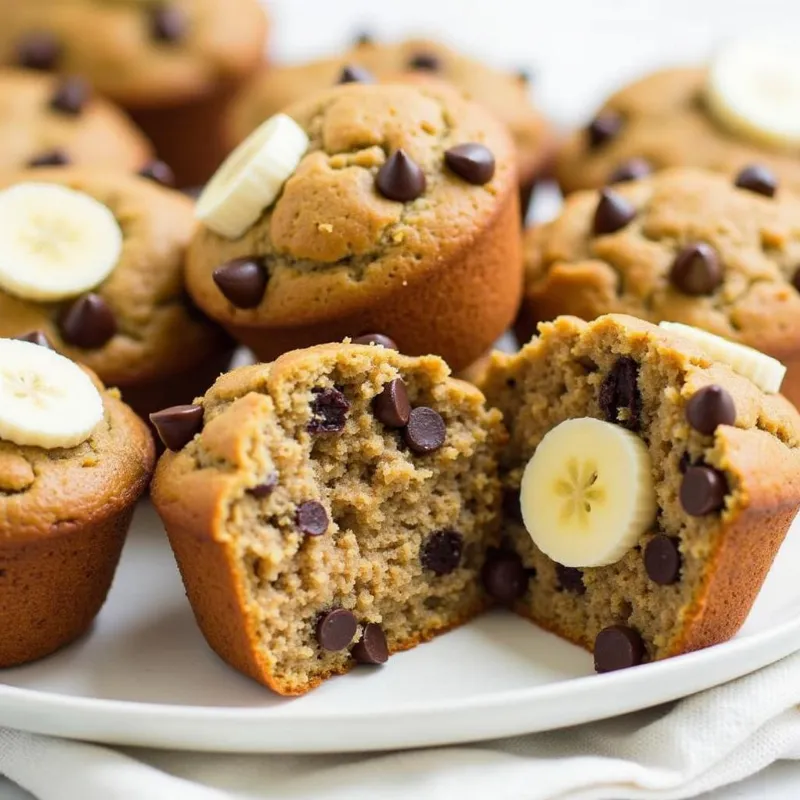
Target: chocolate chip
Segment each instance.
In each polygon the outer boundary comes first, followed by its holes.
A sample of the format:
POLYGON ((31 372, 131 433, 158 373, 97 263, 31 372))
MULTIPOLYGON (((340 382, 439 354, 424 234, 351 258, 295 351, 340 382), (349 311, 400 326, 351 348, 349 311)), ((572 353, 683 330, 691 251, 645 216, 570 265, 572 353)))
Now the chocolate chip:
POLYGON ((249 494, 256 498, 263 498, 271 495, 278 484, 278 477, 277 473, 270 473, 263 482, 253 487, 248 490, 249 494))
POLYGON ((357 629, 356 619, 351 611, 341 608, 336 608, 322 615, 319 619, 316 626, 316 636, 319 643, 322 648, 329 651, 339 651, 348 647, 356 633, 357 629))
POLYGON ((640 427, 641 397, 638 387, 638 366, 635 360, 626 356, 619 358, 601 385, 599 395, 599 405, 607 421, 615 423, 632 431, 637 431, 640 427), (620 411, 626 412, 620 416, 620 411))
POLYGON ((174 43, 184 38, 188 28, 188 20, 183 10, 177 6, 166 4, 154 6, 150 14, 150 26, 152 38, 159 42, 174 43))
POLYGON ((594 150, 617 136, 622 127, 623 121, 621 116, 617 113, 613 111, 608 110, 599 113, 590 123, 587 128, 587 134, 590 148, 594 150))
POLYGON ((593 232, 595 236, 610 234, 622 229, 636 217, 636 210, 627 200, 609 189, 604 189, 600 191, 600 196, 593 219, 593 232))
POLYGON ((488 553, 482 571, 482 581, 486 590, 491 597, 502 604, 509 605, 523 596, 527 587, 529 576, 524 567, 521 558, 516 552, 509 550, 492 548, 488 553))
POLYGON ((54 349, 51 342, 43 332, 39 330, 35 330, 19 336, 15 337, 18 341, 23 341, 47 348, 48 349, 54 349))
POLYGON ((565 591, 576 594, 581 595, 585 594, 586 590, 583 580, 583 572, 579 569, 565 566, 560 564, 556 564, 556 575, 560 588, 565 591))
POLYGON ((723 388, 716 385, 708 385, 699 390, 691 397, 686 406, 686 418, 690 425, 701 434, 711 435, 719 425, 734 425, 736 418, 736 409, 732 396, 723 388))
POLYGON ((736 177, 735 182, 736 187, 748 190, 771 198, 775 195, 778 185, 777 179, 771 170, 763 166, 757 165, 750 165, 742 169, 736 177))
POLYGON ((403 428, 408 424, 411 411, 411 407, 406 387, 402 379, 397 378, 386 384, 381 392, 373 399, 373 409, 375 417, 385 426, 391 428, 403 428))
POLYGON ((679 577, 682 561, 677 539, 659 533, 651 539, 647 544, 644 551, 644 562, 646 573, 651 580, 660 585, 669 585, 675 583, 679 577))
POLYGON ((412 409, 408 423, 403 432, 404 439, 409 448, 415 453, 420 454, 430 453, 441 448, 445 441, 446 435, 446 427, 442 417, 434 410, 425 406, 412 409))
POLYGON ((336 388, 316 388, 312 390, 314 396, 310 405, 313 416, 307 426, 307 431, 312 434, 338 433, 343 430, 350 407, 350 403, 342 392, 336 388))
POLYGON ((19 66, 31 69, 47 71, 53 69, 62 56, 62 48, 61 44, 55 35, 46 31, 29 32, 19 43, 16 52, 16 60, 19 66))
POLYGON ((70 159, 68 155, 63 149, 56 148, 45 152, 34 157, 27 162, 27 166, 33 168, 53 166, 62 166, 70 163, 70 159))
POLYGON ((376 80, 370 71, 358 65, 347 64, 343 67, 337 81, 338 84, 355 83, 372 83, 376 80))
POLYGON ((195 435, 201 431, 203 424, 203 407, 196 405, 177 405, 149 415, 150 420, 165 446, 172 451, 179 451, 193 439, 195 435))
POLYGON ((408 67, 413 70, 431 71, 434 72, 441 70, 441 60, 436 54, 429 52, 418 52, 411 57, 408 62, 408 67))
POLYGON ((608 178, 608 183, 613 184, 637 180, 652 174, 652 168, 648 161, 642 158, 632 158, 618 165, 608 178))
POLYGON ((91 96, 91 88, 87 81, 80 77, 72 76, 63 79, 58 85, 50 101, 50 107, 54 110, 72 116, 77 116, 81 114, 91 96))
POLYGON ((530 70, 525 68, 521 68, 516 71, 516 76, 520 83, 525 84, 529 84, 533 81, 534 73, 530 70))
POLYGON ((679 495, 682 507, 689 514, 693 516, 703 516, 720 510, 724 505, 728 487, 725 474, 709 466, 700 465, 688 467, 681 483, 679 495))
POLYGON ((62 337, 68 344, 85 349, 98 349, 104 346, 117 332, 117 324, 113 313, 103 298, 93 292, 76 299, 63 313, 60 320, 60 328, 62 337))
POLYGON ((173 171, 165 162, 158 160, 152 160, 139 170, 138 175, 153 181, 163 186, 172 187, 175 185, 175 177, 173 171))
POLYGON ((352 344, 366 345, 373 344, 382 346, 388 349, 399 350, 397 344, 389 337, 379 333, 368 333, 357 337, 352 340, 352 344))
POLYGON ((376 177, 376 187, 381 194, 388 199, 401 202, 410 202, 422 195, 426 187, 426 178, 421 168, 406 153, 403 149, 397 149, 386 161, 379 170, 376 177))
POLYGON ((594 650, 594 664, 596 672, 603 673, 640 665, 645 651, 641 636, 633 629, 623 625, 612 625, 600 631, 595 639, 594 650))
POLYGON ((316 501, 306 501, 299 505, 296 512, 296 523, 301 532, 310 536, 318 536, 326 533, 329 525, 329 520, 327 512, 324 506, 320 503, 316 501))
POLYGON ((688 452, 684 452, 681 456, 678 464, 678 468, 681 474, 685 474, 686 471, 691 464, 692 463, 691 458, 688 452))
POLYGON ((361 46, 370 45, 374 43, 374 38, 369 32, 363 31, 356 35, 354 42, 354 46, 361 46))
POLYGON ((265 293, 269 277, 268 272, 261 258, 255 257, 243 257, 234 259, 215 269, 212 274, 213 279, 223 296, 237 308, 244 309, 249 309, 258 307, 262 301, 265 293))
POLYGON ((709 295, 723 282, 723 272, 719 257, 715 249, 706 243, 699 242, 686 245, 674 259, 669 276, 670 282, 682 293, 694 296, 709 295))
POLYGON ((453 147, 445 151, 444 157, 446 165, 457 175, 468 182, 477 185, 483 185, 491 180, 495 172, 495 160, 492 152, 484 145, 477 143, 464 143, 453 147))
POLYGON ((361 639, 352 647, 351 654, 359 664, 378 665, 386 663, 389 655, 387 641, 381 626, 376 623, 368 623, 363 628, 361 639))
POLYGON ((522 522, 522 518, 520 498, 520 492, 518 489, 504 488, 502 496, 502 504, 503 516, 507 519, 520 523, 522 522))
POLYGON ((432 533, 423 544, 420 553, 420 559, 424 568, 433 572, 438 576, 449 574, 457 568, 460 562, 463 550, 463 535, 455 530, 442 530, 432 533))
POLYGON ((792 278, 792 284, 797 291, 800 291, 800 266, 795 271, 792 278))

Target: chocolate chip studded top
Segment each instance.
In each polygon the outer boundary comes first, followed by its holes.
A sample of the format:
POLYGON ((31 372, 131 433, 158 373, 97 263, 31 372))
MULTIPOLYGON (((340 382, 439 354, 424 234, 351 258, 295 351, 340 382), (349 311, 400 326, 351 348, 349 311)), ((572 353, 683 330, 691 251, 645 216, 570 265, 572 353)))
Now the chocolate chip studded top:
POLYGON ((135 172, 152 157, 150 144, 118 109, 106 100, 91 93, 82 81, 72 78, 61 79, 47 74, 15 69, 0 69, 0 174, 20 170, 30 163, 47 161, 57 151, 72 164, 135 172))
POLYGON ((750 165, 763 165, 774 173, 781 188, 800 189, 800 163, 795 153, 761 146, 737 137, 721 127, 706 108, 704 98, 707 71, 702 68, 677 68, 656 72, 632 83, 611 96, 586 127, 576 131, 562 147, 556 162, 557 177, 567 191, 588 188, 599 188, 607 183, 616 170, 632 159, 644 159, 653 170, 677 167, 703 168, 720 172, 733 181, 739 171, 750 165))
POLYGON ((43 331, 56 350, 91 367, 108 384, 127 387, 183 372, 229 349, 228 338, 187 303, 181 276, 187 243, 195 227, 191 200, 144 177, 72 168, 48 169, 40 168, 0 182, 0 191, 20 183, 32 181, 61 185, 83 192, 106 206, 115 215, 124 236, 121 257, 108 278, 90 291, 56 303, 40 303, 0 291, 0 336, 11 337, 37 330, 43 331))
POLYGON ((559 218, 527 234, 525 305, 532 319, 551 319, 560 314, 574 314, 588 320, 609 312, 627 313, 655 322, 669 320, 690 324, 765 351, 786 362, 799 356, 794 343, 800 335, 800 292, 793 282, 800 262, 800 235, 795 221, 800 217, 800 198, 780 189, 773 198, 735 185, 733 178, 699 170, 675 169, 612 187, 614 194, 635 208, 636 216, 610 236, 594 236, 591 229, 598 204, 598 191, 578 192, 569 197, 559 218))
POLYGON ((103 94, 130 106, 171 104, 207 92, 224 79, 237 78, 253 69, 262 57, 266 25, 264 13, 257 0, 165 0, 159 3, 125 2, 107 2, 103 0, 38 0, 34 3, 0 3, 0 65, 21 65, 34 59, 38 68, 61 73, 83 75, 103 94))

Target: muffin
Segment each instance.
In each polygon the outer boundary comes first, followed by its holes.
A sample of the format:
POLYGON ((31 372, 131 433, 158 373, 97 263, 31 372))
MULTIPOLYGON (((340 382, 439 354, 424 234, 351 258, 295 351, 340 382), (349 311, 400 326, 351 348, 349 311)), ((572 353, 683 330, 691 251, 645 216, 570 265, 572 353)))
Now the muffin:
POLYGON ((153 500, 169 535, 198 624, 211 647, 235 668, 284 695, 303 694, 331 675, 347 672, 357 664, 383 664, 391 653, 404 650, 467 621, 488 604, 479 576, 487 546, 497 543, 500 492, 497 476, 497 450, 505 435, 497 411, 487 410, 481 393, 474 386, 448 377, 447 365, 434 356, 411 358, 379 345, 358 345, 344 342, 286 354, 273 363, 244 367, 224 375, 195 405, 163 410, 153 418, 169 451, 161 458, 152 489, 153 500))
POLYGON ((800 214, 800 199, 779 185, 776 177, 764 168, 748 168, 733 180, 715 173, 686 169, 667 170, 638 181, 604 190, 578 192, 569 197, 558 219, 530 231, 526 242, 526 282, 519 331, 523 341, 532 333, 536 322, 569 313, 589 320, 609 312, 627 313, 654 322, 669 320, 692 325, 770 354, 789 367, 782 392, 795 403, 800 403, 800 242, 796 224, 800 214))
POLYGON ((506 131, 490 114, 442 83, 419 85, 342 84, 310 97, 267 121, 232 155, 198 200, 197 213, 204 222, 191 243, 187 264, 187 288, 199 307, 267 362, 288 350, 377 331, 392 338, 406 355, 439 354, 457 371, 484 354, 515 316, 521 289, 520 227, 513 145, 506 131))
POLYGON ((0 667, 15 666, 47 655, 85 633, 102 605, 110 586, 137 499, 145 491, 154 463, 154 444, 144 423, 93 375, 57 353, 32 343, 0 339, 0 557, 0 620, 4 633, 0 646, 0 667))
POLYGON ((59 78, 16 69, 0 69, 0 174, 15 172, 27 167, 67 164, 111 168, 132 172, 148 167, 153 155, 151 145, 122 112, 109 102, 92 94, 88 84, 77 78, 59 78))
POLYGON ((133 0, 40 0, 28 3, 0 3, 0 63, 84 77, 100 92, 126 108, 155 145, 158 155, 172 167, 181 186, 201 185, 225 156, 221 125, 229 101, 241 82, 257 67, 263 56, 267 21, 258 0, 172 0, 162 3, 133 0))
POLYGON ((607 315, 588 324, 567 316, 539 326, 540 335, 515 355, 496 354, 483 386, 489 402, 501 410, 511 438, 501 457, 501 475, 504 486, 504 545, 489 554, 483 575, 488 590, 497 599, 545 628, 594 652, 595 669, 606 672, 711 646, 732 637, 743 624, 800 503, 800 416, 782 396, 764 393, 753 380, 765 357, 755 353, 748 364, 737 363, 738 374, 704 346, 709 338, 728 355, 736 346, 687 326, 679 334, 624 315, 607 315))
POLYGON ((204 391, 229 364, 232 346, 227 336, 194 308, 184 292, 183 272, 186 248, 195 228, 192 202, 181 194, 142 177, 109 171, 65 167, 27 171, 0 179, 0 323, 0 337, 15 337, 39 330, 57 351, 91 368, 106 384, 120 387, 126 401, 144 416, 167 403, 187 402, 204 391))
POLYGON ((231 144, 237 144, 266 119, 293 103, 337 83, 394 79, 400 75, 435 76, 449 81, 468 98, 483 104, 508 126, 516 145, 522 210, 526 209, 534 183, 548 169, 554 145, 554 137, 547 123, 531 102, 528 76, 523 72, 505 72, 464 56, 440 43, 428 40, 413 39, 393 44, 377 44, 368 39, 361 39, 354 47, 340 56, 295 66, 265 67, 242 90, 230 112, 229 133, 231 144))

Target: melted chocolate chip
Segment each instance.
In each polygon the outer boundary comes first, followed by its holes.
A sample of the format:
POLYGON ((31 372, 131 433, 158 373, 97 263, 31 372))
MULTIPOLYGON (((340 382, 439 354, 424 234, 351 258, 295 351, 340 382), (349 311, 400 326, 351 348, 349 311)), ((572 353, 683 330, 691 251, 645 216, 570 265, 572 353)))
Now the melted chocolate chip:
POLYGON ((638 364, 631 358, 626 356, 618 359, 614 366, 601 384, 599 396, 599 405, 607 421, 615 423, 632 431, 636 431, 640 429, 641 396, 638 387, 638 364))
POLYGON ((385 426, 391 428, 403 428, 408 424, 411 411, 411 406, 405 384, 401 379, 397 378, 386 384, 381 392, 373 399, 373 410, 376 418, 385 426))
POLYGON ((718 511, 723 508, 728 490, 727 480, 723 472, 704 465, 688 467, 684 474, 679 493, 680 502, 684 510, 692 516, 703 516, 718 511))
POLYGON ((354 659, 360 664, 373 665, 380 665, 387 662, 389 655, 386 637, 380 625, 376 623, 368 623, 363 628, 361 639, 353 646, 351 653, 354 659))
POLYGON ((579 595, 585 594, 586 590, 583 580, 583 572, 579 569, 565 566, 560 564, 556 564, 556 574, 559 585, 562 590, 579 595))
POLYGON ((364 68, 358 65, 348 64, 343 67, 337 81, 338 84, 354 83, 374 83, 375 79, 371 72, 364 68))
POLYGON ((94 293, 89 293, 75 300, 63 313, 60 320, 61 335, 65 342, 74 346, 86 349, 98 349, 104 346, 117 332, 117 324, 113 312, 102 297, 94 293))
POLYGON ((446 427, 442 417, 434 410, 424 406, 413 409, 410 414, 408 423, 403 432, 404 441, 415 454, 428 454, 441 448, 446 438, 446 427))
POLYGON ((79 77, 74 76, 65 78, 59 83, 50 101, 50 107, 54 110, 70 116, 80 116, 91 96, 91 89, 87 81, 79 77))
POLYGON ((165 446, 172 451, 179 451, 195 437, 203 428, 203 406, 191 405, 178 405, 149 415, 150 420, 165 446))
POLYGON ((43 332, 39 330, 35 330, 25 334, 15 337, 18 341, 23 341, 47 348, 48 349, 54 349, 51 342, 43 332))
POLYGON ((480 185, 488 183, 495 174, 495 159, 492 152, 484 145, 477 143, 465 143, 453 147, 445 151, 444 158, 446 164, 452 172, 471 184, 480 185))
POLYGON ((312 390, 313 396, 311 403, 312 418, 307 426, 308 432, 315 435, 341 432, 344 428, 350 404, 346 397, 338 388, 317 388, 312 390))
POLYGON ((371 344, 383 346, 388 349, 399 350, 399 348, 393 339, 380 333, 368 333, 357 337, 352 340, 352 344, 367 345, 371 344))
POLYGON ((18 65, 30 69, 46 71, 55 68, 62 55, 62 45, 55 35, 46 31, 35 31, 26 34, 17 46, 16 57, 18 65))
POLYGON ((324 506, 320 503, 316 501, 306 501, 299 505, 296 512, 296 524, 300 531, 309 536, 319 536, 327 532, 329 524, 329 520, 327 512, 324 506))
POLYGON ((623 228, 631 222, 636 216, 636 210, 627 200, 609 189, 602 189, 600 195, 593 219, 593 234, 597 236, 611 234, 623 228))
POLYGON ((165 162, 158 160, 152 160, 138 171, 139 176, 146 178, 166 187, 173 187, 175 184, 175 177, 173 171, 165 162))
POLYGON ((649 162, 642 158, 632 158, 618 165, 608 178, 608 183, 613 184, 637 180, 652 174, 652 168, 649 162))
POLYGON ((736 177, 735 182, 736 187, 748 190, 770 198, 774 197, 778 187, 778 182, 773 172, 764 166, 756 165, 751 165, 742 169, 736 177))
POLYGON ((320 616, 316 626, 316 638, 323 649, 330 651, 340 651, 348 647, 357 631, 357 623, 355 617, 351 611, 341 608, 336 608, 320 616))
POLYGON ((708 385, 699 390, 691 397, 686 406, 686 418, 690 425, 701 434, 712 435, 719 425, 734 425, 736 418, 736 409, 732 396, 723 388, 716 385, 708 385))
POLYGON ((263 482, 249 489, 248 491, 253 497, 260 498, 270 496, 278 484, 278 477, 277 473, 272 473, 267 476, 263 482))
POLYGON ((680 292, 693 296, 710 295, 723 281, 723 271, 719 257, 715 249, 706 243, 698 242, 685 246, 676 256, 670 271, 670 281, 680 292))
POLYGON ((28 161, 27 166, 33 168, 53 166, 62 166, 70 163, 70 159, 68 155, 63 149, 56 148, 45 152, 34 157, 28 161))
POLYGON ((639 665, 642 661, 645 651, 641 636, 633 629, 623 625, 612 625, 600 631, 595 639, 594 650, 594 659, 595 669, 599 674, 639 665))
POLYGON ((587 134, 590 149, 596 149, 617 136, 622 127, 623 121, 621 116, 617 113, 613 111, 608 110, 600 113, 591 121, 587 128, 587 134))
POLYGON ((442 530, 431 534, 423 544, 420 553, 420 559, 424 568, 429 570, 439 577, 453 572, 459 565, 463 550, 463 535, 455 530, 442 530))
POLYGON ((651 539, 647 544, 644 551, 644 562, 646 573, 651 580, 660 585, 669 585, 675 583, 679 578, 682 560, 677 539, 659 533, 651 539))
POLYGON ((262 302, 267 286, 269 275, 262 259, 255 257, 244 257, 231 260, 213 271, 213 279, 223 296, 237 308, 244 309, 257 308, 262 302))
POLYGON ((381 194, 388 199, 400 202, 410 202, 422 195, 426 187, 426 180, 425 175, 419 165, 409 157, 403 149, 397 149, 386 161, 379 170, 376 177, 376 187, 381 194))
POLYGON ((520 557, 515 551, 491 548, 489 551, 481 573, 483 585, 490 596, 501 604, 510 605, 524 595, 530 577, 524 566, 520 557))

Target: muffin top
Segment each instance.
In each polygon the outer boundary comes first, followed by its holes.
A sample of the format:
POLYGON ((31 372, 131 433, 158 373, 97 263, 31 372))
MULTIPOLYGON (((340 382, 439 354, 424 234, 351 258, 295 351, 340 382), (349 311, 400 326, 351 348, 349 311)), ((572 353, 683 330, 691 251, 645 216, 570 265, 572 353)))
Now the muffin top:
POLYGON ((568 198, 559 218, 528 233, 526 245, 526 302, 535 319, 550 319, 560 314, 573 314, 588 320, 609 312, 626 313, 655 322, 672 319, 763 349, 780 358, 794 352, 800 327, 800 199, 780 185, 773 197, 735 185, 731 179, 717 173, 688 169, 673 169, 607 190, 576 192, 568 198))
POLYGON ((37 164, 71 163, 90 166, 106 167, 132 172, 142 168, 153 155, 150 144, 121 111, 104 99, 94 95, 86 82, 77 78, 60 78, 19 69, 0 69, 0 173, 7 173, 37 164))
MULTIPOLYGON (((513 144, 503 127, 493 116, 446 85, 428 81, 423 85, 387 85, 350 83, 330 88, 287 109, 287 114, 308 134, 308 147, 274 203, 238 238, 224 238, 203 225, 194 238, 188 255, 187 282, 192 296, 211 317, 246 326, 301 325, 376 304, 463 253, 517 191, 513 144), (242 281, 242 260, 254 265, 246 281, 242 281)), ((231 161, 242 166, 239 153, 231 161)))
POLYGON ((0 181, 0 336, 13 337, 40 330, 58 351, 91 367, 106 383, 124 385, 166 376, 199 362, 223 337, 216 327, 197 313, 185 297, 182 274, 186 248, 195 227, 192 202, 182 194, 142 177, 104 171, 66 167, 25 171, 0 181))
POLYGON ((449 81, 461 91, 465 97, 484 104, 509 127, 517 147, 521 182, 531 181, 543 167, 550 154, 552 143, 550 130, 544 119, 531 103, 527 76, 521 73, 505 72, 464 56, 437 42, 413 39, 393 44, 378 44, 368 41, 359 44, 340 56, 295 66, 272 68, 265 67, 242 91, 231 113, 230 134, 234 142, 240 141, 265 119, 298 100, 344 80, 388 80, 403 74, 436 77, 449 81))
POLYGON ((30 343, 0 339, 0 490, 0 538, 5 542, 20 543, 69 533, 73 529, 131 506, 144 490, 152 472, 155 459, 153 441, 144 423, 120 400, 117 390, 107 390, 92 372, 47 349, 30 343))
POLYGON ((557 158, 556 171, 559 182, 566 191, 598 187, 623 179, 670 167, 697 167, 717 171, 732 177, 749 164, 757 163, 767 166, 777 174, 785 186, 800 191, 800 160, 795 153, 753 142, 734 133, 719 123, 709 109, 706 98, 708 68, 670 68, 647 76, 612 95, 587 127, 574 133, 562 147, 557 158))
POLYGON ((175 104, 213 90, 222 82, 238 77, 252 69, 262 57, 266 31, 266 17, 258 0, 170 0, 166 3, 147 0, 38 0, 28 3, 8 2, 0 4, 0 63, 84 76, 102 93, 128 106, 143 107, 175 104))

